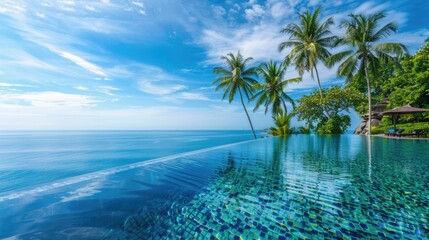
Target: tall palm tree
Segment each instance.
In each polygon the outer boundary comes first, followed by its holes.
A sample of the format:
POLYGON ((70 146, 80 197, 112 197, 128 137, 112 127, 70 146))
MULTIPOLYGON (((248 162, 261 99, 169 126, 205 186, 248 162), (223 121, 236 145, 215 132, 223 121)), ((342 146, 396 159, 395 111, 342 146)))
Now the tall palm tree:
POLYGON ((255 84, 254 86, 255 90, 260 90, 250 99, 253 100, 257 99, 254 111, 257 111, 261 105, 265 105, 265 114, 267 113, 270 106, 271 105, 273 115, 278 114, 281 110, 287 113, 286 101, 292 104, 293 109, 295 109, 295 103, 291 97, 285 93, 285 89, 288 84, 301 81, 301 77, 291 78, 292 79, 283 80, 287 67, 288 66, 271 61, 263 64, 258 68, 259 75, 264 78, 264 82, 255 84), (281 109, 283 106, 283 110, 281 109))
POLYGON ((402 44, 398 43, 389 43, 385 42, 376 44, 381 40, 396 32, 397 26, 391 22, 379 28, 381 18, 382 19, 386 16, 382 12, 367 16, 360 14, 349 14, 350 19, 343 21, 340 26, 346 30, 345 36, 338 39, 335 45, 347 45, 350 49, 332 55, 327 61, 327 65, 331 67, 336 63, 341 62, 336 73, 340 76, 343 76, 350 80, 355 76, 366 79, 369 114, 369 125, 368 134, 371 135, 371 120, 372 116, 371 101, 371 84, 369 76, 369 71, 375 76, 377 76, 377 71, 380 67, 381 63, 392 62, 398 59, 394 57, 399 57, 408 52, 407 48, 402 44))
POLYGON ((255 67, 247 68, 247 63, 253 59, 251 58, 246 58, 245 60, 239 51, 236 56, 231 53, 229 53, 225 56, 220 57, 226 62, 227 68, 219 67, 214 67, 213 72, 220 76, 213 81, 213 85, 217 85, 216 90, 222 89, 224 92, 222 99, 228 98, 229 103, 232 102, 237 92, 239 93, 240 99, 250 125, 254 137, 256 140, 256 135, 250 118, 243 100, 243 93, 248 100, 253 91, 253 85, 257 83, 257 82, 253 77, 257 76, 257 71, 255 67))
POLYGON ((280 32, 290 35, 289 40, 281 43, 279 46, 279 51, 283 51, 285 48, 292 47, 291 51, 285 58, 286 63, 290 62, 294 63, 301 76, 306 72, 310 72, 312 78, 314 81, 314 73, 315 73, 321 98, 322 98, 322 90, 317 65, 320 62, 324 63, 331 54, 328 49, 332 46, 336 38, 328 28, 335 23, 331 17, 321 23, 320 14, 321 9, 317 8, 313 13, 308 11, 303 14, 299 14, 299 24, 291 23, 280 32))

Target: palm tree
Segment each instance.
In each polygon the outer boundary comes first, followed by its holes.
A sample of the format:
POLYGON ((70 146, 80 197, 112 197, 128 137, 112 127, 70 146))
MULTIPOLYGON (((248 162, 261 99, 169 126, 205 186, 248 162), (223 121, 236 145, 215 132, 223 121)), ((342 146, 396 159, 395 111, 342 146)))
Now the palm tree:
POLYGON ((336 39, 336 38, 328 28, 335 23, 331 17, 321 23, 320 14, 321 9, 317 8, 313 13, 308 11, 303 14, 299 14, 299 24, 291 23, 280 32, 290 35, 289 40, 281 43, 279 46, 279 52, 289 47, 293 47, 291 51, 285 58, 285 63, 293 62, 295 64, 298 71, 301 76, 306 72, 310 72, 312 78, 314 81, 314 72, 316 75, 319 91, 321 98, 323 97, 317 65, 320 61, 324 63, 331 54, 328 50, 332 46, 336 39))
POLYGON ((271 61, 263 64, 258 68, 259 75, 264 78, 264 83, 256 83, 254 86, 255 90, 260 90, 250 99, 253 100, 257 99, 254 111, 257 111, 261 105, 265 105, 265 114, 267 113, 271 104, 272 110, 272 114, 274 115, 279 113, 282 106, 284 112, 287 113, 286 101, 292 104, 293 109, 295 109, 295 103, 291 97, 284 92, 285 89, 288 84, 301 81, 301 77, 291 78, 292 79, 283 80, 287 67, 288 66, 271 61))
POLYGON ((275 115, 272 116, 275 126, 270 128, 269 133, 270 134, 274 136, 285 136, 289 134, 293 133, 293 128, 291 128, 290 122, 293 116, 293 113, 287 114, 281 111, 275 115))
POLYGON ((383 63, 396 61, 395 57, 399 57, 408 52, 407 48, 402 44, 398 43, 375 43, 385 38, 397 30, 397 26, 391 22, 379 28, 380 20, 385 17, 384 13, 378 13, 367 16, 360 14, 350 14, 350 19, 342 22, 340 26, 346 30, 346 35, 342 38, 338 39, 335 45, 345 45, 351 48, 333 55, 327 60, 327 64, 330 68, 336 63, 341 62, 336 73, 340 76, 345 76, 349 82, 355 76, 366 79, 367 85, 367 91, 369 114, 369 125, 368 134, 371 135, 371 119, 372 115, 371 102, 371 83, 369 77, 369 71, 373 76, 377 76, 377 71, 383 63))
POLYGON ((251 77, 257 76, 257 72, 256 68, 247 68, 246 66, 248 62, 252 60, 252 58, 246 58, 245 60, 239 51, 236 56, 231 53, 221 57, 225 62, 227 64, 227 68, 219 67, 214 67, 213 72, 220 76, 213 81, 213 85, 217 85, 215 90, 217 91, 220 89, 224 90, 224 93, 222 99, 228 98, 229 103, 232 102, 237 92, 238 91, 242 105, 247 116, 254 137, 256 140, 256 135, 250 118, 243 100, 243 92, 248 101, 253 91, 253 85, 257 83, 257 81, 251 77))

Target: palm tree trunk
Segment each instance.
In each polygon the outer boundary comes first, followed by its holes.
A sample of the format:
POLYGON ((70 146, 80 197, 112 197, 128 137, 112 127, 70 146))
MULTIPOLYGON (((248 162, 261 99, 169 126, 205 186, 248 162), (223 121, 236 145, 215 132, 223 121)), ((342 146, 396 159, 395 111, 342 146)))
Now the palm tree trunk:
POLYGON ((372 125, 371 122, 372 118, 371 95, 371 90, 370 81, 369 77, 368 70, 367 62, 365 60, 364 62, 364 68, 367 82, 368 98, 369 115, 368 118, 369 124, 368 135, 371 135, 371 129, 372 125))
POLYGON ((321 87, 319 74, 316 66, 314 66, 314 67, 316 74, 318 86, 319 92, 321 99, 323 98, 322 89, 321 87))
POLYGON ((253 125, 250 118, 244 103, 241 90, 240 87, 238 89, 239 91, 241 102, 246 114, 251 127, 252 133, 253 133, 254 139, 256 139, 256 135, 254 130, 253 125))
MULTIPOLYGON (((322 89, 321 87, 319 74, 316 66, 314 66, 314 67, 316 74, 318 86, 320 97, 320 102, 322 102, 323 96, 322 89)), ((329 115, 329 111, 328 113, 322 105, 322 108, 324 112, 324 114, 328 119, 332 117, 330 116, 329 115)))
POLYGON ((284 114, 287 114, 287 108, 284 100, 282 100, 282 102, 284 109, 284 114))

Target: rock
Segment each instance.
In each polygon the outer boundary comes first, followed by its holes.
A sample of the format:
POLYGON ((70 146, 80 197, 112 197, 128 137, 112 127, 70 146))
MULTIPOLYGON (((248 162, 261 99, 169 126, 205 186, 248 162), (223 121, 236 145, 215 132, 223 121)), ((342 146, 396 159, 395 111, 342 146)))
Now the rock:
MULTIPOLYGON (((388 103, 387 99, 385 101, 378 103, 377 104, 372 106, 372 110, 371 122, 371 126, 379 126, 381 125, 381 121, 383 116, 382 113, 385 109, 388 103)), ((369 113, 362 115, 361 116, 363 120, 354 131, 354 135, 355 134, 367 135, 369 126, 369 113)))
POLYGON ((359 125, 358 126, 354 131, 354 134, 361 134, 361 133, 366 126, 366 122, 365 121, 363 122, 359 125))
POLYGON ((371 121, 371 125, 374 126, 380 126, 381 122, 381 120, 377 119, 372 119, 371 121))

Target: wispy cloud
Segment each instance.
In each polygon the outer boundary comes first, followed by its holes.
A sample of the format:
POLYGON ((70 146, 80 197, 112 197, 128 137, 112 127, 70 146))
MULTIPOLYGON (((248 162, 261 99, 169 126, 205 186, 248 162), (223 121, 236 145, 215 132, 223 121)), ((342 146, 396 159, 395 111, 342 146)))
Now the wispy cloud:
POLYGON ((183 90, 187 88, 185 85, 169 84, 165 84, 161 83, 157 84, 157 82, 159 82, 159 80, 149 81, 151 80, 147 80, 145 81, 140 81, 138 85, 140 90, 146 93, 156 95, 165 95, 175 93, 179 91, 183 90))
POLYGON ((97 88, 97 92, 98 91, 107 95, 111 96, 115 96, 115 94, 113 92, 121 90, 122 89, 110 86, 100 86, 97 88))
POLYGON ((24 84, 15 84, 3 82, 0 82, 0 87, 33 87, 35 86, 24 84))
POLYGON ((83 91, 87 91, 90 89, 84 86, 76 86, 75 89, 83 91))
POLYGON ((24 106, 29 104, 35 107, 57 107, 80 108, 93 107, 101 101, 90 96, 64 93, 58 92, 27 92, 29 93, 9 94, 4 94, 0 95, 0 103, 5 104, 24 105, 24 106))
POLYGON ((66 52, 59 52, 60 55, 65 58, 68 59, 76 64, 89 71, 98 75, 102 76, 107 77, 107 75, 102 68, 96 65, 89 62, 82 58, 70 53, 66 52))

